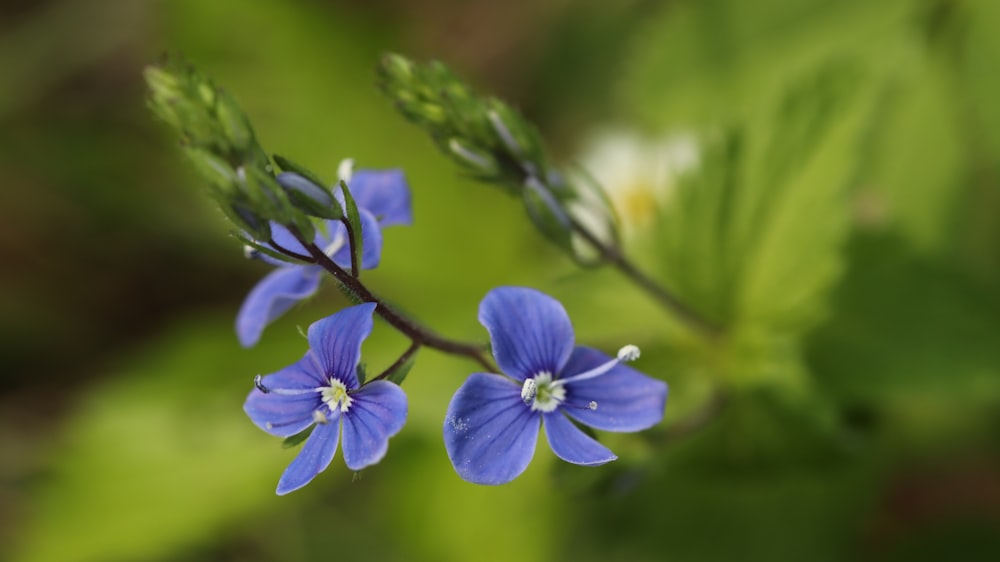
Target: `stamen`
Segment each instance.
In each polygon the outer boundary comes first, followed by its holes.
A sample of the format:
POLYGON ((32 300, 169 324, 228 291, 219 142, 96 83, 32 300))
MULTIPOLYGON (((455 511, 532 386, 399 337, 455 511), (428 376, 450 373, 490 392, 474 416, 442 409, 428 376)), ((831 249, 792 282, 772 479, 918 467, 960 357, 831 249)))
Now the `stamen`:
POLYGON ((321 424, 327 424, 329 421, 326 415, 322 411, 317 409, 313 411, 313 417, 314 423, 321 424))
POLYGON ((582 409, 592 410, 593 411, 597 409, 598 405, 596 401, 590 401, 589 403, 581 405, 582 404, 575 404, 567 402, 560 405, 565 408, 582 409))
POLYGON ((259 391, 265 394, 273 394, 287 396, 297 396, 320 392, 322 389, 279 389, 267 387, 263 384, 261 375, 257 374, 254 378, 254 385, 259 391))
POLYGON ((259 374, 254 377, 253 381, 255 386, 255 387, 263 393, 267 394, 271 391, 263 385, 262 380, 262 376, 259 374))
POLYGON ((606 373, 616 366, 620 363, 626 361, 631 361, 639 357, 640 352, 638 347, 633 345, 626 345, 619 350, 617 357, 588 371, 568 378, 555 380, 553 384, 560 385, 595 378, 606 373))
POLYGON ((257 259, 261 255, 260 251, 253 247, 248 245, 244 245, 243 252, 245 259, 257 259))
POLYGON ((521 391, 521 397, 525 405, 531 405, 535 398, 537 393, 537 385, 532 377, 524 381, 521 391))

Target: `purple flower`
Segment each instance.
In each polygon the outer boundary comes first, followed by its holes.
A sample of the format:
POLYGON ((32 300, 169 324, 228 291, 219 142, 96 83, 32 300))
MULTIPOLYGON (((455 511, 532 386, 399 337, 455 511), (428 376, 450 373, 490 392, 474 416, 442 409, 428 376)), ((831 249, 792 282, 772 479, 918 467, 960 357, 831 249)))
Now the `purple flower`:
MULTIPOLYGON (((244 301, 236 318, 236 330, 240 343, 245 347, 251 347, 258 342, 265 327, 300 301, 314 294, 318 289, 323 270, 320 266, 309 264, 291 264, 273 259, 261 254, 259 258, 278 267, 254 287, 244 301)), ((349 181, 350 190, 358 206, 362 224, 363 252, 361 269, 373 269, 379 265, 382 246, 381 227, 411 224, 412 217, 410 192, 402 172, 398 170, 362 170, 353 174, 349 181)), ((339 221, 323 221, 323 228, 318 228, 314 242, 337 264, 346 269, 350 268, 351 256, 345 228, 339 221)), ((272 240, 283 248, 305 255, 309 253, 286 228, 271 222, 272 240)), ((309 182, 300 176, 287 172, 279 175, 279 181, 309 182)), ((339 203, 343 205, 343 195, 339 189, 334 193, 339 203)))
POLYGON ((452 464, 462 478, 473 483, 496 485, 511 481, 523 472, 534 455, 540 425, 544 425, 549 446, 559 458, 578 465, 601 465, 617 458, 611 451, 577 428, 569 418, 596 429, 618 432, 630 432, 649 428, 662 420, 668 388, 666 384, 621 364, 639 357, 636 346, 624 346, 614 359, 594 349, 574 345, 573 329, 565 309, 558 301, 531 288, 502 287, 490 291, 480 304, 479 319, 490 333, 494 356, 505 375, 477 373, 470 376, 451 399, 444 425, 445 445, 452 464))
POLYGON ((344 459, 348 468, 357 471, 380 461, 387 452, 389 438, 400 431, 407 417, 407 397, 397 385, 386 381, 374 381, 361 386, 356 374, 362 341, 371 333, 375 303, 366 303, 348 308, 311 325, 308 331, 310 349, 300 361, 273 374, 258 378, 244 405, 244 410, 255 424, 272 435, 289 438, 315 425, 299 454, 280 477, 276 492, 282 495, 303 487, 328 466, 333 459, 342 431, 344 459))

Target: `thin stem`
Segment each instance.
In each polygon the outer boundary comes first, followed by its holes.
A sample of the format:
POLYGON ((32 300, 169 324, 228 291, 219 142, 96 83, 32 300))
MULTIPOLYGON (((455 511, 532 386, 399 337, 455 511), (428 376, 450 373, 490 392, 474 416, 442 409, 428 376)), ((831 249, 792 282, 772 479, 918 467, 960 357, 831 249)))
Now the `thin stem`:
POLYGON ((351 273, 352 277, 357 278, 359 277, 360 267, 358 260, 358 252, 355 251, 356 245, 356 240, 354 231, 350 222, 346 217, 339 219, 345 227, 347 234, 350 251, 351 263, 351 273))
POLYGON ((285 255, 307 263, 315 263, 315 259, 310 256, 306 256, 287 249, 280 245, 275 241, 272 238, 268 243, 272 248, 285 255))
POLYGON ((422 346, 414 340, 407 350, 391 365, 387 368, 379 375, 371 380, 374 381, 381 380, 387 377, 388 375, 396 370, 412 357, 419 349, 422 346))
MULTIPOLYGON (((567 214, 570 226, 574 232, 580 235, 586 242, 603 255, 605 259, 665 308, 679 317, 682 321, 706 334, 713 339, 722 334, 722 328, 706 318, 667 289, 648 276, 627 259, 618 247, 606 244, 571 216, 567 214)), ((531 169, 508 155, 501 154, 501 165, 519 179, 521 187, 533 180, 552 192, 552 188, 531 169)))
POLYGON ((477 362, 489 372, 498 372, 496 367, 487 358, 484 347, 480 345, 452 340, 439 335, 396 310, 374 294, 357 279, 340 267, 315 244, 306 241, 296 233, 299 242, 305 247, 312 257, 311 262, 321 266, 335 278, 351 295, 364 302, 372 302, 377 304, 375 312, 387 322, 410 339, 413 343, 432 348, 445 353, 467 357, 477 362))
POLYGON ((685 322, 714 338, 720 335, 722 331, 721 327, 707 319, 664 287, 660 285, 639 269, 616 247, 604 243, 571 216, 570 223, 574 231, 579 234, 592 246, 596 249, 613 265, 624 274, 638 286, 652 296, 666 308, 675 314, 685 322))

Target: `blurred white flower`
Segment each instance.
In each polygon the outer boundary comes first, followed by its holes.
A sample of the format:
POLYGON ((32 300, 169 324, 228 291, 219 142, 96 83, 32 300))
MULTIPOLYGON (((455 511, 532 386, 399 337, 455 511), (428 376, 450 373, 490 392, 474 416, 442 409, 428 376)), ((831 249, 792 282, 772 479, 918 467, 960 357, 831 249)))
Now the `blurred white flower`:
MULTIPOLYGON (((695 169, 699 164, 699 150, 696 137, 692 134, 682 132, 652 137, 627 129, 606 129, 595 134, 584 144, 579 160, 582 166, 604 190, 620 222, 620 229, 624 238, 628 239, 649 228, 661 208, 669 202, 681 175, 695 169)), ((585 214, 580 217, 583 222, 594 224, 585 214)))

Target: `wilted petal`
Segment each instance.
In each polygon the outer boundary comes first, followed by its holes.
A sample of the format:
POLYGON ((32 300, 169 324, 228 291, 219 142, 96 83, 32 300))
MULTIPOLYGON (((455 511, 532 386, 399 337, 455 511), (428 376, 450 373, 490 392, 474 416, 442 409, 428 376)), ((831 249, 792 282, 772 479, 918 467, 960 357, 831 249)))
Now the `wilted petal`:
POLYGON ((520 388, 510 380, 500 375, 477 373, 470 376, 453 397, 449 405, 444 425, 444 440, 449 457, 457 473, 465 480, 479 484, 498 485, 511 481, 523 472, 533 457, 537 441, 541 416, 525 405, 520 396, 520 388))
POLYGON ((297 302, 314 294, 319 286, 321 269, 313 266, 285 266, 273 271, 263 278, 251 291, 243 303, 237 316, 236 329, 240 343, 245 347, 251 347, 257 343, 265 327, 292 307, 297 302))
POLYGON ((326 469, 334 457, 338 444, 340 429, 340 416, 338 410, 330 417, 328 423, 318 424, 307 439, 301 451, 284 472, 279 481, 276 491, 278 495, 283 495, 300 488, 307 484, 320 472, 326 469))
POLYGON ((352 195, 358 206, 367 210, 374 215, 382 226, 401 225, 408 225, 412 223, 412 217, 411 194, 404 175, 402 171, 397 169, 389 170, 359 170, 354 172, 348 184, 352 195))
MULTIPOLYGON (((361 221, 363 243, 361 269, 374 269, 379 265, 382 250, 383 240, 379 223, 371 213, 364 209, 358 209, 361 221)), ((332 256, 333 261, 342 267, 349 270, 351 266, 351 252, 350 245, 346 240, 346 228, 338 222, 336 226, 345 238, 343 244, 332 256)))
MULTIPOLYGON (((662 420, 668 389, 666 382, 649 377, 627 366, 620 364, 601 376, 568 384, 566 388, 566 400, 574 404, 583 405, 593 401, 597 403, 596 410, 572 408, 564 408, 564 412, 584 424, 602 430, 621 432, 637 431, 651 427, 662 420)), ((566 378, 589 370, 611 360, 608 356, 594 349, 581 346, 575 349, 569 361, 562 371, 561 378, 566 378)))
POLYGON ((534 289, 518 287, 500 287, 490 291, 480 304, 479 319, 490 333, 494 356, 503 372, 521 381, 544 371, 556 375, 562 368, 573 350, 574 336, 573 329, 566 311, 558 301, 534 289))
POLYGON ((363 341, 371 332, 373 325, 372 314, 376 307, 376 303, 364 303, 347 308, 314 323, 308 329, 308 339, 311 352, 316 358, 323 373, 328 376, 334 376, 345 384, 348 389, 358 388, 356 369, 361 357, 360 348, 363 341))
POLYGON ((544 415, 544 425, 548 442, 554 453, 563 460, 574 464, 595 466, 603 464, 617 459, 616 455, 608 449, 587 435, 566 418, 559 410, 544 415))
POLYGON ((387 452, 389 438, 398 433, 406 421, 408 405, 406 396, 400 387, 388 381, 374 381, 351 394, 353 402, 348 412, 343 415, 343 448, 346 465, 352 470, 356 471, 379 462, 387 452))
POLYGON ((249 394, 243 409, 256 425, 269 433, 282 437, 287 437, 302 431, 313 422, 313 411, 321 405, 320 395, 315 392, 308 392, 324 384, 321 373, 317 373, 314 367, 315 361, 307 356, 298 362, 272 374, 262 377, 260 384, 269 389, 280 389, 288 391, 307 391, 302 394, 294 395, 286 395, 278 393, 265 393, 256 388, 249 394))

